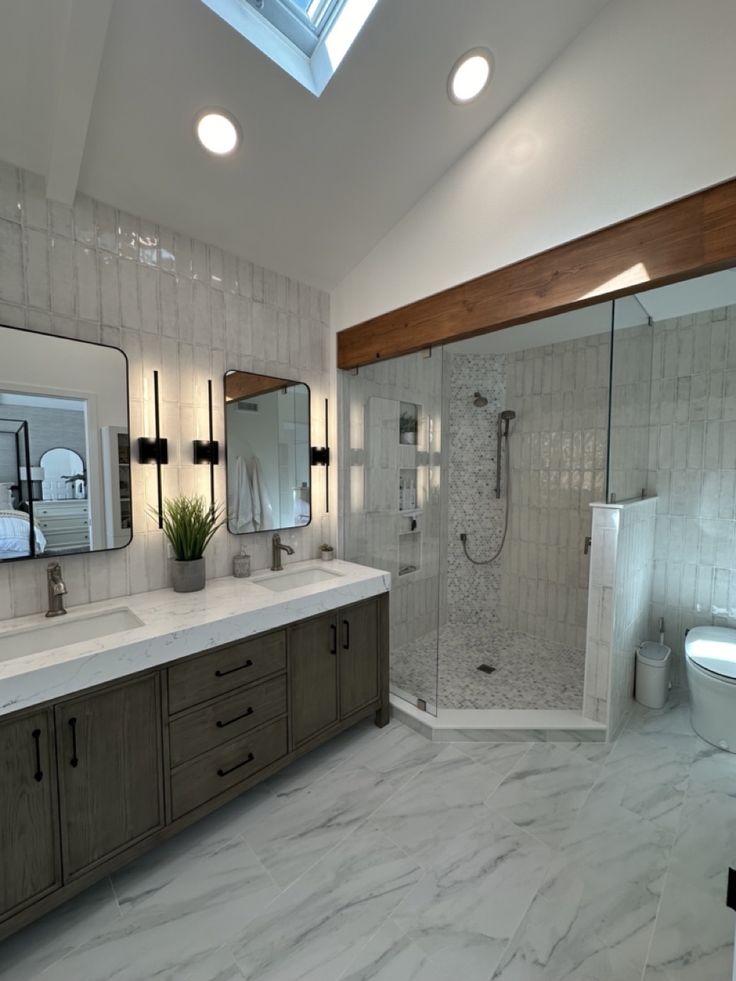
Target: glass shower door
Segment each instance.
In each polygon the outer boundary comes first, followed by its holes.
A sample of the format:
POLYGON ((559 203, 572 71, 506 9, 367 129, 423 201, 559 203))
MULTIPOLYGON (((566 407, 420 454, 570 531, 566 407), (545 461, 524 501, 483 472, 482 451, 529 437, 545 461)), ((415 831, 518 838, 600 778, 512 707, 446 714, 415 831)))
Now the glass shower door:
POLYGON ((341 434, 340 475, 340 509, 343 554, 347 560, 389 571, 392 580, 390 628, 391 692, 436 715, 440 601, 441 447, 442 357, 419 353, 359 369, 358 374, 340 374, 341 434))

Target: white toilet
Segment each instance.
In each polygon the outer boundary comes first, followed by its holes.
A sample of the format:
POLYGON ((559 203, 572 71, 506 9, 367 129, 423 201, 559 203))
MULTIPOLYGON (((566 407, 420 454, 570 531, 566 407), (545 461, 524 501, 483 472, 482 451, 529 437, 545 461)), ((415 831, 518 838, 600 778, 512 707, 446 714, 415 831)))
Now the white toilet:
POLYGON ((691 629, 685 638, 685 661, 691 700, 691 719, 693 728, 703 739, 724 750, 736 753, 736 629, 704 626, 691 629))

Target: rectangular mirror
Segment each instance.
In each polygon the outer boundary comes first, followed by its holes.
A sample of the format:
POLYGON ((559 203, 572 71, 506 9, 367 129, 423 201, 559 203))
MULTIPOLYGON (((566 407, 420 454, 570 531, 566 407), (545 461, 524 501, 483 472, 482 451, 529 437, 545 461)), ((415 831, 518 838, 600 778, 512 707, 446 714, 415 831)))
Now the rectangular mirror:
POLYGON ((228 371, 225 376, 225 417, 228 513, 228 530, 234 534, 305 527, 311 520, 310 427, 310 390, 306 384, 278 378, 238 371, 228 371))
POLYGON ((132 539, 132 513, 129 437, 127 358, 119 349, 0 325, 0 561, 39 558, 124 547, 132 539))

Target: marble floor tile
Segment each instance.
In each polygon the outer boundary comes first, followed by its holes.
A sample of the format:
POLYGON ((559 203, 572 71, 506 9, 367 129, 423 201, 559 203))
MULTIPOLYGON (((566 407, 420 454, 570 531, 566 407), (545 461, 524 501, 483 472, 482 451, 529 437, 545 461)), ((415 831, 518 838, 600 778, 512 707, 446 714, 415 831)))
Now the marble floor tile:
POLYGON ((356 834, 332 851, 313 869, 281 894, 275 902, 243 930, 234 948, 235 961, 247 981, 336 981, 348 967, 355 954, 373 935, 380 925, 409 892, 421 875, 421 869, 398 847, 381 834, 356 834))
MULTIPOLYGON (((331 770, 305 789, 267 802, 251 811, 244 832, 245 838, 281 888, 285 888, 353 832, 385 801, 395 794, 409 778, 401 768, 384 774, 366 766, 355 766, 349 761, 344 765, 331 770)), ((413 767, 412 774, 418 770, 418 766, 413 767)))
POLYGON ((551 855, 550 849, 503 819, 489 815, 471 829, 456 836, 428 860, 428 872, 394 913, 392 919, 404 933, 432 958, 439 957, 466 981, 487 981, 490 972, 497 964, 543 880, 551 855))
MULTIPOLYGON (((194 972, 223 945, 234 940, 242 931, 245 924, 277 898, 279 891, 250 848, 240 839, 236 839, 203 861, 199 861, 160 887, 147 892, 144 881, 139 881, 135 897, 130 900, 131 912, 92 937, 50 968, 49 981, 148 981, 152 979, 178 979, 194 972)), ((157 887, 161 880, 154 875, 153 880, 157 887)))
POLYGON ((106 878, 15 935, 0 943, 0 980, 5 981, 31 981, 43 976, 52 977, 53 971, 44 976, 46 969, 109 926, 120 922, 121 916, 110 881, 106 878))
POLYGON ((503 776, 511 772, 523 759, 531 747, 532 743, 503 742, 495 743, 471 742, 468 741, 452 744, 459 750, 467 755, 476 762, 503 776))
POLYGON ((609 747, 595 743, 565 744, 535 743, 516 767, 493 792, 488 800, 488 805, 494 813, 499 814, 552 846, 557 846, 571 826, 592 788, 600 768, 600 761, 609 752, 609 747))
POLYGON ((511 941, 493 978, 503 981, 640 981, 644 961, 631 956, 625 937, 619 942, 613 942, 601 936, 598 929, 601 910, 590 902, 585 875, 563 859, 559 858, 511 941))
POLYGON ((421 981, 606 981, 725 981, 731 968, 734 916, 724 904, 727 870, 736 860, 736 758, 705 743, 692 733, 681 694, 675 692, 667 709, 656 714, 637 709, 614 746, 601 743, 435 743, 395 721, 381 731, 367 723, 241 797, 0 945, 0 981, 421 981))
POLYGON ((340 981, 447 981, 455 975, 452 950, 448 951, 447 956, 441 953, 432 958, 404 933, 392 919, 388 919, 359 953, 340 977, 340 981))
POLYGON ((733 960, 734 914, 724 903, 725 892, 716 897, 694 886, 692 879, 670 873, 667 878, 643 981, 727 981, 731 976, 733 960))
POLYGON ((695 751, 695 738, 691 736, 669 735, 665 738, 658 734, 646 735, 635 732, 627 732, 620 737, 607 760, 590 797, 614 810, 622 810, 634 816, 645 818, 673 831, 677 830, 681 809, 688 783, 692 759, 695 751))
POLYGON ((691 789, 683 806, 679 828, 671 856, 671 870, 681 881, 690 882, 702 892, 710 894, 715 900, 722 900, 726 893, 729 864, 736 867, 736 787, 733 796, 717 792, 693 789, 691 784, 691 789))
POLYGON ((472 827, 487 814, 484 808, 484 800, 502 778, 474 761, 451 745, 446 748, 416 776, 372 815, 365 826, 370 830, 384 833, 421 864, 427 863, 435 853, 454 837, 472 827))

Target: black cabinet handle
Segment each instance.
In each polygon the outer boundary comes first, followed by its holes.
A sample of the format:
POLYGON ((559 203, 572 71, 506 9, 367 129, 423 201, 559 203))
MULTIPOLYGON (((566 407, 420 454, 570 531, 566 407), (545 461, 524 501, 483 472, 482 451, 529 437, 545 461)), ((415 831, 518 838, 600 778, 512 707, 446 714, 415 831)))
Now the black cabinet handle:
POLYGON ((223 777, 248 764, 254 761, 255 757, 253 753, 249 753, 247 758, 240 763, 227 769, 218 768, 217 773, 218 777, 223 777))
POLYGON ((335 655, 337 654, 337 627, 334 623, 330 625, 331 635, 331 641, 330 654, 335 655))
POLYGON ((43 773, 41 767, 40 742, 41 729, 35 729, 31 734, 35 744, 36 768, 36 772, 34 774, 34 779, 38 782, 42 781, 43 777, 43 773))
POLYGON ((234 718, 227 721, 217 721, 215 725, 219 728, 223 728, 233 723, 249 716, 253 714, 253 708, 249 707, 245 712, 238 716, 234 718))
POLYGON ((350 646, 350 624, 347 619, 343 619, 343 650, 349 650, 350 646))
POLYGON ((77 751, 76 727, 77 721, 76 717, 69 718, 69 723, 72 733, 72 757, 69 764, 73 767, 77 767, 79 762, 77 751))
POLYGON ((219 669, 215 671, 215 677, 224 677, 235 672, 246 669, 253 665, 252 659, 248 659, 245 663, 241 665, 234 668, 223 671, 219 669))

